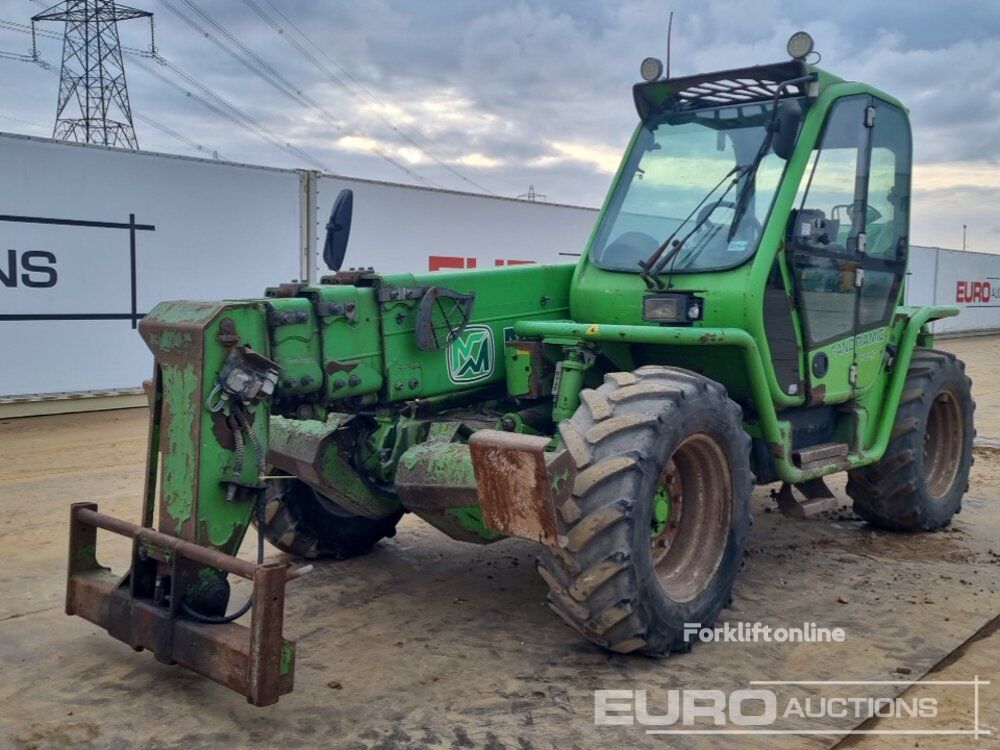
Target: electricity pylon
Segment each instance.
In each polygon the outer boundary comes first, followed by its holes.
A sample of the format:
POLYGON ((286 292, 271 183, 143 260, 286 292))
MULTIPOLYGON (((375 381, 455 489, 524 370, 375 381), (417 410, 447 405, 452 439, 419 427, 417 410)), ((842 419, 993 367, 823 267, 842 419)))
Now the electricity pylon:
POLYGON ((65 31, 56 120, 53 132, 54 139, 137 149, 138 145, 130 107, 123 60, 117 25, 119 21, 149 17, 152 40, 152 13, 117 4, 112 0, 66 0, 33 17, 31 21, 65 21, 65 31))

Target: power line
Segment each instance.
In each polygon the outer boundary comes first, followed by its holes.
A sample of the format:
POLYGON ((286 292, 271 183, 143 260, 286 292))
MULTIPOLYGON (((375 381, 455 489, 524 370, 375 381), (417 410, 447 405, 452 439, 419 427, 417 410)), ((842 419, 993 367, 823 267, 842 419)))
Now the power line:
MULTIPOLYGON (((218 152, 211 150, 192 140, 163 124, 133 109, 134 116, 146 122, 151 126, 167 135, 175 138, 187 144, 198 151, 212 155, 216 159, 220 158, 218 152)), ((22 61, 35 63, 44 70, 58 76, 59 72, 56 67, 40 57, 33 58, 27 57, 22 61)), ((40 123, 1 115, 5 119, 43 127, 40 123)))
MULTIPOLYGON (((256 120, 209 89, 155 53, 146 53, 140 50, 130 50, 129 55, 140 68, 186 96, 193 99, 217 114, 248 129, 256 135, 260 135, 273 144, 290 152, 313 166, 326 171, 332 171, 328 166, 303 150, 280 138, 256 120), (190 91, 183 88, 138 58, 147 58, 151 57, 181 77, 191 85, 203 92, 211 101, 207 101, 190 91)), ((207 148, 203 150, 208 153, 215 153, 207 148)), ((42 0, 32 0, 40 5, 42 0)))
POLYGON ((0 114, 0 119, 2 119, 20 123, 39 127, 44 128, 48 126, 34 121, 28 120, 23 119, 0 114))
MULTIPOLYGON (((346 132, 337 119, 318 102, 303 91, 243 43, 191 0, 181 0, 210 26, 216 33, 206 30, 202 25, 179 10, 168 0, 160 0, 161 3, 198 33, 210 41, 246 67, 257 76, 282 93, 301 105, 315 110, 322 118, 339 131, 346 132), (221 41, 216 34, 225 38, 236 50, 221 41)), ((411 177, 436 187, 441 187, 417 172, 408 168, 374 146, 370 150, 385 161, 411 177)))
MULTIPOLYGON (((317 43, 298 25, 272 0, 263 0, 288 26, 294 30, 315 50, 349 80, 373 102, 381 106, 387 106, 385 101, 379 97, 353 75, 349 71, 327 52, 325 48, 317 43)), ((450 158, 455 158, 442 144, 427 136, 418 129, 412 129, 414 135, 450 158)), ((521 183, 493 174, 490 179, 513 186, 520 186, 521 183)))
POLYGON ((223 158, 219 152, 201 145, 173 129, 139 112, 134 111, 134 116, 152 127, 167 135, 188 145, 195 150, 209 155, 216 160, 223 158))
POLYGON ((5 51, 0 50, 0 58, 18 61, 25 61, 29 62, 33 59, 31 55, 24 54, 5 51))
MULTIPOLYGON (((265 11, 253 0, 244 0, 245 4, 303 57, 313 64, 322 74, 353 98, 358 98, 358 94, 354 91, 306 48, 289 34, 265 11)), ((401 130, 396 124, 376 111, 375 115, 396 134, 456 177, 486 193, 496 195, 492 191, 468 177, 438 157, 401 130)), ((305 39, 315 47, 314 43, 278 9, 278 14, 305 39)), ((365 89, 353 77, 350 79, 378 104, 382 104, 373 94, 365 89)), ((273 9, 274 4, 269 3, 273 9)))
MULTIPOLYGON (((8 20, 0 19, 0 29, 9 30, 62 41, 63 37, 62 33, 36 28, 33 33, 32 26, 8 20)), ((146 57, 152 57, 152 53, 148 50, 144 50, 137 48, 122 45, 121 48, 123 52, 140 55, 146 57)), ((47 7, 39 0, 34 0, 39 7, 47 7)))
MULTIPOLYGON (((351 135, 358 135, 345 131, 341 123, 317 101, 302 90, 242 42, 234 35, 191 0, 181 0, 193 10, 213 28, 239 49, 251 62, 251 70, 267 81, 269 75, 273 79, 272 85, 276 84, 295 99, 303 106, 309 107, 316 111, 330 124, 338 130, 351 135)), ((433 181, 400 163, 373 145, 371 151, 388 163, 413 178, 435 187, 441 187, 433 181)), ((165 4, 169 6, 168 0, 160 0, 165 4)), ((210 38, 210 34, 201 30, 210 38)), ((226 50, 232 55, 232 51, 226 50)))
POLYGON ((281 148, 288 151, 308 163, 324 171, 331 171, 327 165, 301 148, 281 139, 279 136, 242 110, 219 96, 174 65, 158 55, 156 61, 184 79, 188 83, 201 91, 206 96, 200 96, 182 86, 140 59, 134 61, 138 66, 157 79, 191 99, 198 102, 216 114, 281 148))
MULTIPOLYGON (((124 46, 122 50, 143 70, 188 98, 192 99, 219 116, 238 125, 278 147, 287 150, 314 166, 329 172, 335 171, 305 151, 284 140, 248 114, 155 52, 124 46), (151 58, 200 93, 188 89, 143 62, 151 58)), ((196 32, 203 36, 296 103, 316 109, 339 131, 344 132, 343 128, 328 111, 235 37, 194 3, 183 1, 244 54, 236 52, 167 0, 160 1, 196 32)), ((258 4, 250 2, 250 7, 342 89, 356 99, 357 94, 332 71, 289 35, 258 4)), ((370 99, 377 104, 385 104, 302 31, 295 23, 270 0, 266 0, 269 6, 293 29, 370 99)), ((494 192, 459 173, 399 130, 395 124, 376 113, 379 118, 409 143, 436 161, 461 179, 489 194, 494 192)), ((182 134, 154 120, 146 114, 141 118, 153 127, 201 152, 215 156, 217 152, 193 141, 182 134)), ((373 147, 373 153, 415 179, 436 187, 440 186, 373 147)), ((31 34, 34 30, 26 25, 0 19, 0 28, 31 34)), ((61 39, 63 35, 39 29, 35 33, 46 38, 61 39)), ((11 59, 30 59, 13 53, 1 54, 11 59)), ((431 140, 415 129, 414 135, 431 144, 431 140)), ((43 0, 32 0, 44 8, 43 0)))
MULTIPOLYGON (((243 127, 253 134, 261 137, 279 148, 286 150, 313 166, 328 172, 334 171, 315 157, 279 137, 249 115, 221 97, 176 66, 157 54, 135 48, 122 47, 123 51, 143 70, 188 98, 192 99, 227 120, 243 127), (203 93, 203 97, 189 91, 142 61, 151 58, 203 93)), ((190 145, 198 151, 216 156, 218 152, 195 142, 172 129, 154 120, 147 115, 143 115, 142 119, 153 127, 190 145)), ((0 28, 31 34, 31 27, 11 21, 0 19, 0 28)), ((37 35, 50 38, 61 39, 59 33, 36 30, 37 35)), ((55 67, 38 58, 39 66, 56 73, 55 67)), ((33 61, 30 56, 10 58, 25 61, 33 61)), ((33 0, 39 4, 41 0, 33 0)))
POLYGON ((197 33, 210 41, 243 65, 251 72, 264 80, 279 92, 299 104, 303 104, 302 93, 292 83, 286 80, 282 81, 279 73, 266 70, 269 66, 265 63, 254 60, 255 55, 245 47, 243 56, 232 50, 197 22, 181 11, 167 0, 159 1, 189 26, 197 33))

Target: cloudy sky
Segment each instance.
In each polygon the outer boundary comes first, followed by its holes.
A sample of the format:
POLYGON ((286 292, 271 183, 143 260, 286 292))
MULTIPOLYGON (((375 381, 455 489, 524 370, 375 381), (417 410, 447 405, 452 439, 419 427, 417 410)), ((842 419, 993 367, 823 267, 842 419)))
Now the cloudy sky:
MULTIPOLYGON (((636 120, 630 90, 643 56, 665 54, 667 12, 674 9, 673 74, 679 75, 782 60, 788 35, 801 27, 813 33, 827 69, 845 78, 868 81, 895 95, 911 108, 915 135, 913 243, 960 248, 966 223, 970 250, 1000 251, 1000 3, 953 0, 930 3, 888 0, 883 2, 688 0, 651 1, 567 0, 520 2, 405 0, 149 0, 139 7, 154 11, 158 52, 165 62, 127 57, 128 82, 142 148, 278 166, 322 168, 345 175, 515 196, 533 187, 553 202, 599 205, 636 120)), ((0 130, 48 137, 55 112, 57 76, 29 63, 0 58, 0 130)), ((46 5, 45 0, 0 0, 0 53, 25 53, 31 37, 17 30, 46 5)), ((121 25, 122 44, 137 49, 148 47, 149 27, 141 20, 121 25)), ((57 38, 39 36, 40 56, 58 67, 62 47, 57 38)), ((45 32, 60 34, 61 24, 46 24, 45 32)))

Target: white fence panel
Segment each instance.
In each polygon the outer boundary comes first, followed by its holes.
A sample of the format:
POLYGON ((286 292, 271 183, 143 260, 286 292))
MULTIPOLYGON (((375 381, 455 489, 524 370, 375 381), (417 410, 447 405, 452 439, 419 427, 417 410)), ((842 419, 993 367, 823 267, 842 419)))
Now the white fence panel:
POLYGON ((937 267, 936 304, 958 305, 961 311, 958 317, 945 319, 936 324, 935 331, 941 333, 980 332, 1000 329, 1000 255, 939 249, 937 267))
POLYGON ((959 316, 936 321, 932 325, 935 332, 955 335, 965 333, 980 333, 1000 331, 1000 255, 994 254, 915 246, 910 251, 905 302, 910 305, 957 305, 960 309, 959 316))
POLYGON ((300 276, 300 176, 294 172, 60 143, 49 140, 0 135, 0 378, 0 396, 132 388, 151 375, 152 358, 134 328, 139 317, 163 299, 218 299, 261 295, 266 285, 300 276))
MULTIPOLYGON (((317 182, 317 226, 318 244, 321 248, 327 219, 337 195, 344 187, 354 190, 354 213, 345 267, 373 267, 380 272, 415 272, 448 268, 481 268, 520 262, 567 262, 576 258, 559 253, 581 253, 598 213, 594 209, 489 197, 432 189, 417 188, 322 175, 317 182)), ((328 272, 319 257, 320 274, 328 272)))
POLYGON ((521 262, 573 260, 558 253, 580 253, 597 214, 591 209, 512 200, 335 177, 312 178, 303 192, 304 173, 146 153, 137 153, 0 134, 0 352, 0 397, 134 388, 151 373, 151 357, 134 328, 139 318, 161 300, 242 298, 260 295, 265 287, 301 276, 303 240, 322 245, 323 228, 335 197, 344 186, 355 190, 355 214, 346 265, 373 266, 383 272, 482 267, 521 262))
POLYGON ((905 304, 917 306, 934 304, 936 287, 937 249, 927 247, 911 246, 910 251, 905 291, 905 304))

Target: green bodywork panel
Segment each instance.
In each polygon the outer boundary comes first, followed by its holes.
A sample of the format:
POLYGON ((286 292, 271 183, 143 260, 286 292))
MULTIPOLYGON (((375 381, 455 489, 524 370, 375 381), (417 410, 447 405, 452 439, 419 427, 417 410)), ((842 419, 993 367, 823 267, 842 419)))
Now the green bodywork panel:
POLYGON ((506 382, 508 393, 515 397, 522 397, 531 391, 531 381, 534 374, 529 352, 525 349, 519 349, 515 346, 507 346, 505 353, 506 382))
MULTIPOLYGON (((163 413, 160 431, 161 471, 159 529, 183 539, 234 554, 241 544, 253 505, 248 501, 227 502, 225 481, 232 477, 235 455, 225 439, 227 429, 219 424, 205 406, 215 385, 216 377, 230 351, 220 338, 220 323, 231 325, 235 342, 263 352, 268 350, 264 306, 258 302, 233 303, 174 302, 157 305, 140 323, 140 331, 155 356, 162 384, 163 413)), ((253 427, 261 443, 267 446, 269 426, 268 405, 260 403, 250 408, 253 427)), ((256 462, 248 457, 239 477, 250 486, 259 482, 256 462)))
POLYGON ((316 318, 309 300, 304 298, 269 300, 272 311, 269 317, 272 322, 278 315, 290 321, 281 325, 271 325, 271 359, 281 367, 281 391, 287 395, 299 397, 317 393, 323 386, 323 375, 321 365, 321 342, 316 318))
POLYGON ((432 396, 506 383, 504 343, 516 322, 524 320, 555 320, 568 316, 570 283, 575 267, 571 264, 548 266, 524 265, 496 269, 430 273, 418 275, 402 274, 380 277, 383 286, 399 288, 440 286, 464 294, 475 294, 469 325, 456 341, 441 351, 423 351, 417 348, 415 331, 418 300, 394 300, 381 303, 382 341, 386 370, 386 385, 383 398, 389 402, 432 396))
POLYGON ((337 302, 354 306, 353 317, 346 314, 324 316, 321 320, 322 350, 326 398, 336 400, 378 393, 385 383, 384 363, 378 306, 371 288, 362 289, 345 285, 320 287, 310 291, 310 299, 320 302, 337 302))

